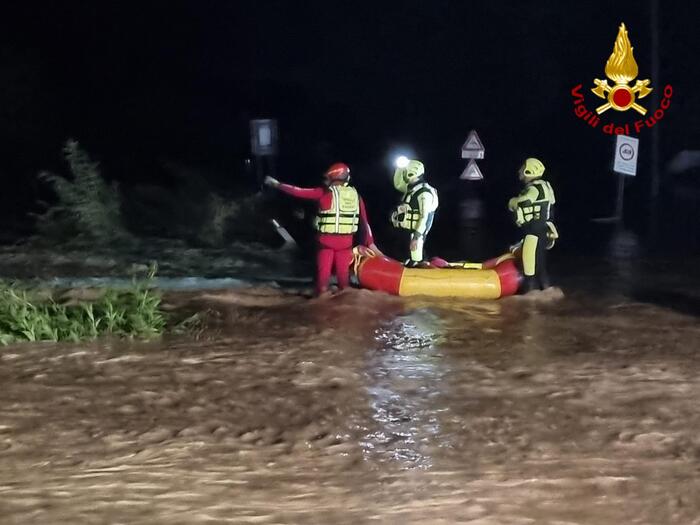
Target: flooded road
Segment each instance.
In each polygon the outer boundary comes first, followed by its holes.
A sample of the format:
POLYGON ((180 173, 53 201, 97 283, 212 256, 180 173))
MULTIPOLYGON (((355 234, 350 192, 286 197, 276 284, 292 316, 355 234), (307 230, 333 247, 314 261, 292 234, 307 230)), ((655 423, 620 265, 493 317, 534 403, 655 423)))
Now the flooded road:
POLYGON ((201 340, 173 336, 157 342, 102 342, 86 345, 27 345, 0 348, 0 524, 191 524, 206 523, 267 524, 461 523, 484 524, 700 524, 700 412, 699 301, 656 272, 636 288, 606 267, 600 275, 617 275, 615 279, 571 277, 563 282, 566 297, 510 298, 496 302, 406 300, 355 290, 327 300, 310 300, 275 288, 202 293, 190 297, 191 306, 215 308, 221 315, 216 329, 201 340))

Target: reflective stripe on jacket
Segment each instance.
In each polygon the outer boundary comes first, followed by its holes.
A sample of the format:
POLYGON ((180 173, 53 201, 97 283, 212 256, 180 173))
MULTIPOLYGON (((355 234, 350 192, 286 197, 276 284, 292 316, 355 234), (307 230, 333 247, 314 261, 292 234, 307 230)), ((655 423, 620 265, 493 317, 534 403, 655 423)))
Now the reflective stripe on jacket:
POLYGON ((536 180, 527 184, 522 192, 516 197, 510 200, 509 207, 515 214, 515 223, 520 226, 535 221, 547 221, 552 217, 553 205, 557 202, 551 184, 544 180, 536 180))
POLYGON ((315 222, 315 227, 320 233, 337 234, 352 234, 358 231, 360 211, 359 196, 354 187, 348 186, 338 186, 334 185, 329 187, 329 190, 332 194, 332 203, 330 208, 325 210, 319 210, 315 222))
POLYGON ((404 196, 400 205, 392 215, 392 223, 395 227, 412 231, 416 231, 421 234, 425 234, 430 227, 434 213, 438 207, 438 198, 437 191, 426 182, 422 182, 410 187, 404 196), (421 197, 427 193, 430 197, 428 206, 421 209, 421 197), (425 224, 421 228, 421 222, 425 224), (427 231, 419 231, 421 229, 427 231))

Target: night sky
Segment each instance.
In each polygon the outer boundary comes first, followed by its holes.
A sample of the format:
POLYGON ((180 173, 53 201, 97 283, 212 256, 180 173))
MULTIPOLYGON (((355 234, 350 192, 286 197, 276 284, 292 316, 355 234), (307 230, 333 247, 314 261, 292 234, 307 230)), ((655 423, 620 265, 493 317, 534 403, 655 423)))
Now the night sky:
MULTIPOLYGON (((590 109, 600 103, 590 92, 594 78, 602 78, 621 21, 627 25, 642 79, 651 77, 651 39, 650 2, 396 1, 256 1, 126 2, 77 1, 17 2, 3 8, 0 38, 0 130, 3 153, 0 168, 4 188, 1 203, 7 228, 26 228, 26 214, 43 191, 35 176, 43 169, 63 170, 60 145, 69 137, 77 138, 102 164, 106 176, 128 185, 146 182, 168 183, 162 164, 171 160, 205 170, 215 185, 227 191, 245 184, 244 159, 249 156, 248 120, 257 117, 277 117, 281 133, 280 179, 313 184, 326 164, 340 159, 351 164, 356 182, 380 217, 391 206, 389 155, 398 147, 410 147, 426 164, 429 176, 444 193, 459 189, 458 177, 465 164, 458 150, 470 129, 477 129, 486 147, 486 158, 479 162, 486 179, 479 191, 494 211, 517 189, 516 169, 525 156, 541 157, 559 194, 561 222, 573 225, 612 211, 615 183, 609 172, 613 139, 575 118, 570 89, 582 82, 590 109)), ((660 91, 666 83, 674 85, 672 104, 660 125, 662 167, 681 149, 700 149, 700 132, 695 119, 700 112, 698 10, 695 2, 659 2, 660 73, 650 84, 660 91)), ((628 187, 630 225, 642 227, 648 204, 650 131, 641 132, 642 156, 638 176, 628 187)), ((608 112, 615 121, 636 118, 608 112)), ((651 95, 642 102, 651 109, 651 95)))

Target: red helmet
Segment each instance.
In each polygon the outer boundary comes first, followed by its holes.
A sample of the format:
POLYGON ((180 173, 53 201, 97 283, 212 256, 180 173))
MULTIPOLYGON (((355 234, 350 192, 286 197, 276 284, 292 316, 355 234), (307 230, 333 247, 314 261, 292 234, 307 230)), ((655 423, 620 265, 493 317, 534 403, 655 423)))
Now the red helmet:
POLYGON ((329 181, 341 181, 345 182, 349 180, 350 176, 350 168, 346 164, 342 163, 334 163, 328 168, 324 174, 324 177, 329 181))

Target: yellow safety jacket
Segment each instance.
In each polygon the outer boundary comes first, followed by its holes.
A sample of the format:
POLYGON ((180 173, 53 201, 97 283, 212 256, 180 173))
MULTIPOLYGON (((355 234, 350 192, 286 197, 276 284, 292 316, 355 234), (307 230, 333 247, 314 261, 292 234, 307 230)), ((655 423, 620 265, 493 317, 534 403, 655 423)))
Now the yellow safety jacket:
POLYGON ((515 213, 515 222, 519 226, 533 222, 548 222, 552 215, 553 206, 556 202, 554 192, 550 183, 544 180, 539 179, 528 183, 520 194, 509 201, 509 209, 515 213))
POLYGON ((420 224, 425 215, 427 219, 424 229, 429 230, 432 222, 432 216, 437 209, 438 205, 438 198, 437 191, 426 182, 422 182, 410 188, 403 197, 402 202, 392 214, 391 220, 394 227, 407 230, 416 231, 421 234, 425 234, 425 231, 420 231, 420 224), (429 208, 421 210, 419 197, 425 193, 429 193, 431 197, 431 202, 429 208))
POLYGON ((330 208, 326 210, 319 210, 315 220, 315 229, 321 233, 334 234, 352 234, 358 231, 360 209, 359 196, 355 188, 347 185, 340 186, 334 185, 328 188, 332 193, 332 204, 330 208))

